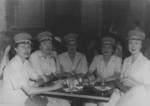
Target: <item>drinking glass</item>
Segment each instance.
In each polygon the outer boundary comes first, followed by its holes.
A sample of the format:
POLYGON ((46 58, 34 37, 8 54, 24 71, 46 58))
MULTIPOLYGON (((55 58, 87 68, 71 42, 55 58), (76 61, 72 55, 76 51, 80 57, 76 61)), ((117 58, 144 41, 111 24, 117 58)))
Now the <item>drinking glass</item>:
POLYGON ((105 88, 105 78, 102 78, 101 87, 105 88))
POLYGON ((75 79, 73 78, 69 78, 68 81, 68 86, 70 90, 74 90, 75 88, 75 79))

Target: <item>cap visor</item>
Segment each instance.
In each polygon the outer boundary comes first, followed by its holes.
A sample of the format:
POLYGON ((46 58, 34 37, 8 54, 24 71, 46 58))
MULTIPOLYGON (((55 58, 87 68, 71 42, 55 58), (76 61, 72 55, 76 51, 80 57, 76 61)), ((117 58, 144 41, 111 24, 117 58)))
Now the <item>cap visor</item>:
POLYGON ((50 37, 46 37, 44 38, 39 40, 39 42, 43 41, 52 40, 52 38, 50 37))
POLYGON ((136 36, 135 36, 131 36, 133 37, 128 37, 127 40, 145 40, 140 37, 136 36))
POLYGON ((29 40, 19 40, 21 41, 16 41, 16 43, 24 43, 31 44, 31 41, 29 40))

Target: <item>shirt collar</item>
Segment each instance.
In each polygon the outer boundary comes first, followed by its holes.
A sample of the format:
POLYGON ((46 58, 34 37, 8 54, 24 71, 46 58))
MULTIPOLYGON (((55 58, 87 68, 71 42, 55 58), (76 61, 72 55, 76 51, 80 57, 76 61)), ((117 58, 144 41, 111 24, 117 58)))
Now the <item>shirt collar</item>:
POLYGON ((139 61, 144 57, 142 53, 140 53, 137 59, 137 61, 139 61))
MULTIPOLYGON (((144 57, 142 53, 141 52, 133 64, 141 61, 143 58, 144 57)), ((131 62, 132 58, 132 56, 130 56, 130 62, 131 62)), ((130 64, 131 64, 131 63, 130 63, 130 64)))
MULTIPOLYGON (((44 57, 43 53, 39 50, 38 54, 39 56, 44 58, 44 57)), ((47 58, 50 58, 52 56, 48 55, 47 58)))
MULTIPOLYGON (((79 57, 81 55, 77 52, 75 52, 75 57, 79 57)), ((70 56, 69 55, 68 51, 66 56, 70 56)))
POLYGON ((22 65, 26 64, 27 62, 27 60, 24 61, 24 63, 22 62, 18 55, 17 54, 14 58, 22 65))
MULTIPOLYGON (((111 55, 109 62, 110 61, 111 61, 115 59, 114 56, 115 55, 111 55)), ((103 56, 102 54, 101 61, 104 60, 103 57, 103 56)))

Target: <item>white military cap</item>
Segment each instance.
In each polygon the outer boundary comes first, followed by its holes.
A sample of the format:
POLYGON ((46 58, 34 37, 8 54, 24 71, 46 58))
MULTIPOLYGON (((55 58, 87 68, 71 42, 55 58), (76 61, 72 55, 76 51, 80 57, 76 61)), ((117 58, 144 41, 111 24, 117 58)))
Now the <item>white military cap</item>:
POLYGON ((144 40, 146 35, 145 34, 143 31, 137 30, 132 30, 128 32, 128 38, 126 39, 131 40, 144 40))
POLYGON ((38 41, 40 42, 44 40, 52 40, 52 33, 48 31, 44 31, 44 32, 39 33, 37 36, 38 41))
POLYGON ((116 43, 115 39, 114 39, 111 37, 103 37, 105 38, 101 38, 103 39, 101 40, 103 45, 110 44, 111 45, 115 45, 116 43))
POLYGON ((67 43, 72 42, 76 42, 76 41, 78 37, 79 36, 75 33, 68 33, 70 34, 66 34, 64 37, 64 41, 67 43))
POLYGON ((31 44, 31 42, 32 36, 28 33, 19 33, 15 35, 13 39, 14 39, 15 43, 22 43, 23 42, 31 44))

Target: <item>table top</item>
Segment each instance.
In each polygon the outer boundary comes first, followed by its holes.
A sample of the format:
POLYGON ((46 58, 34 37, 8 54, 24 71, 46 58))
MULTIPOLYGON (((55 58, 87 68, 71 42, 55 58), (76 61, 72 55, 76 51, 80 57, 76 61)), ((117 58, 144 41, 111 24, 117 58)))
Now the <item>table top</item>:
POLYGON ((48 92, 43 93, 40 95, 49 96, 64 97, 78 98, 83 99, 88 99, 101 101, 106 102, 108 102, 111 95, 111 94, 108 90, 104 91, 101 91, 96 89, 92 86, 87 86, 83 88, 83 89, 76 92, 66 92, 63 90, 62 89, 48 92))
MULTIPOLYGON (((65 98, 63 97, 69 98, 84 99, 94 100, 99 101, 108 102, 111 95, 113 91, 113 89, 109 90, 107 90, 97 89, 102 84, 96 83, 98 84, 84 86, 83 86, 82 90, 79 90, 78 88, 78 90, 74 92, 75 91, 71 92, 66 92, 68 91, 64 90, 64 88, 53 91, 45 92, 39 95, 41 95, 49 97, 53 97, 51 96, 56 97, 65 98), (98 86, 96 89, 96 87, 98 85, 98 86)), ((114 84, 111 82, 108 83, 107 82, 105 86, 109 85, 109 86, 114 84)), ((50 85, 48 84, 49 86, 53 83, 50 83, 50 85)))
POLYGON ((105 102, 109 101, 109 97, 105 97, 95 96, 82 94, 72 93, 60 92, 54 91, 56 92, 48 92, 42 93, 42 95, 47 96, 53 96, 51 95, 56 96, 70 97, 79 98, 86 99, 90 99, 102 101, 107 101, 105 102))

